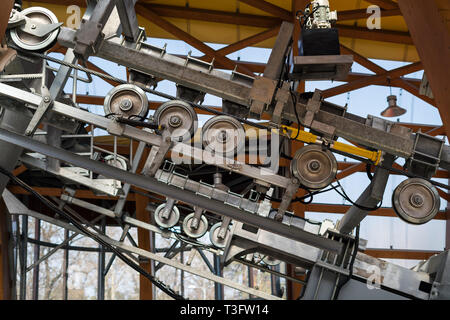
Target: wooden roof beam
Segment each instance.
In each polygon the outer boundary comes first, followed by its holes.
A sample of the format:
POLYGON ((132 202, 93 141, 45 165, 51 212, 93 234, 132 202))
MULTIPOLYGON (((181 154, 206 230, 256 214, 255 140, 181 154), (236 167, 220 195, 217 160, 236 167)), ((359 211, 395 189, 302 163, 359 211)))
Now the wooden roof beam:
POLYGON ((415 44, 418 53, 422 61, 428 79, 433 92, 434 99, 439 110, 443 124, 446 127, 447 137, 450 137, 450 85, 448 80, 448 76, 450 69, 450 33, 443 17, 440 13, 437 5, 435 1, 410 0, 399 0, 399 6, 401 10, 415 44))
POLYGON ((294 18, 291 12, 273 4, 263 0, 238 0, 241 2, 253 7, 270 14, 283 20, 292 22, 294 18))
MULTIPOLYGON (((164 19, 159 16, 159 15, 140 4, 136 4, 136 8, 142 16, 175 36, 179 39, 184 41, 205 54, 211 58, 215 58, 217 62, 227 68, 233 69, 236 65, 235 63, 223 55, 219 54, 213 49, 205 44, 201 41, 164 19)), ((237 67, 239 71, 251 76, 255 75, 251 71, 241 65, 237 67)))
POLYGON ((242 25, 267 28, 270 28, 280 24, 282 20, 278 17, 274 17, 240 13, 236 12, 229 12, 214 10, 203 9, 188 7, 173 6, 156 4, 145 4, 144 6, 161 16, 165 17, 196 20, 219 23, 242 25))
POLYGON ((408 32, 395 31, 391 30, 370 30, 366 28, 362 27, 356 27, 338 24, 336 24, 337 29, 338 27, 340 37, 344 37, 384 42, 388 42, 412 45, 414 44, 408 32))
MULTIPOLYGON (((338 19, 338 21, 355 20, 368 18, 371 14, 368 14, 366 9, 357 9, 353 10, 337 11, 338 19)), ((395 9, 389 10, 381 10, 381 18, 386 17, 396 16, 400 16, 401 12, 399 8, 395 9)))
POLYGON ((368 255, 376 258, 393 259, 401 259, 422 260, 426 260, 432 256, 441 252, 437 251, 432 251, 412 250, 390 249, 382 249, 368 248, 363 252, 368 255))
MULTIPOLYGON (((387 70, 376 64, 353 50, 341 44, 341 53, 353 55, 354 60, 361 65, 373 72, 377 74, 384 74, 387 70)), ((426 96, 420 94, 418 86, 417 86, 408 79, 397 78, 399 79, 391 79, 390 85, 402 88, 412 94, 430 104, 434 106, 435 104, 434 100, 426 96)))
POLYGON ((374 4, 372 5, 376 5, 383 9, 387 10, 394 9, 398 9, 398 4, 395 2, 391 0, 366 0, 365 1, 374 4))
POLYGON ((323 91, 323 96, 326 98, 365 87, 371 85, 378 84, 386 81, 387 78, 394 79, 398 78, 404 75, 409 74, 421 70, 422 66, 421 62, 415 62, 402 67, 391 70, 384 73, 365 78, 363 78, 350 82, 346 84, 334 87, 323 91))
MULTIPOLYGON (((276 26, 269 29, 233 43, 227 46, 216 51, 217 53, 225 56, 245 48, 256 44, 271 38, 277 36, 280 28, 280 24, 276 26)), ((263 66, 262 71, 256 71, 251 68, 249 68, 252 72, 256 72, 260 73, 264 71, 265 64, 257 64, 263 66)), ((203 60, 207 59, 207 56, 203 56, 198 58, 203 60)), ((237 64, 247 64, 242 62, 234 61, 237 64)))

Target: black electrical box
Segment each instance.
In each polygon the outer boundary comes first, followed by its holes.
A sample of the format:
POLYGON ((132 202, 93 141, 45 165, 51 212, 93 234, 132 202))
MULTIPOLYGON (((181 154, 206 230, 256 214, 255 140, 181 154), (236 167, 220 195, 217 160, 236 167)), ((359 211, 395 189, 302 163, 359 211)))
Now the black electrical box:
POLYGON ((337 28, 317 29, 310 29, 302 28, 301 41, 299 47, 300 55, 306 56, 329 55, 340 55, 340 48, 339 37, 337 28))

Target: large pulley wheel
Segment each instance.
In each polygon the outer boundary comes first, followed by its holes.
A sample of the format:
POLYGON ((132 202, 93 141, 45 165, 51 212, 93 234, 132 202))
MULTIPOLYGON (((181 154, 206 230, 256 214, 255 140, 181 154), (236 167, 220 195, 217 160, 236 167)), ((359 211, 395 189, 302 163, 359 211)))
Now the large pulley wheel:
POLYGON ((214 224, 211 228, 209 233, 210 237, 210 240, 213 245, 218 248, 224 248, 231 234, 231 233, 228 227, 227 229, 224 237, 219 237, 219 233, 222 222, 221 222, 214 224))
POLYGON ((304 187, 311 189, 321 189, 329 185, 335 178, 337 170, 337 162, 333 154, 327 149, 324 150, 321 146, 315 145, 308 145, 298 150, 291 162, 291 171, 294 177, 296 177, 304 187))
POLYGON ((164 210, 163 210, 166 206, 165 202, 164 204, 159 205, 156 209, 154 213, 155 223, 159 226, 163 228, 169 228, 173 227, 178 223, 180 216, 179 209, 175 206, 173 206, 173 208, 168 218, 167 219, 164 215, 164 210))
POLYGON ((208 226, 208 222, 205 216, 203 214, 200 219, 197 227, 195 228, 192 227, 192 221, 194 217, 195 213, 190 213, 192 214, 187 215, 183 221, 182 228, 185 234, 192 238, 199 238, 203 236, 207 232, 208 226))
POLYGON ((242 150, 245 146, 245 130, 241 123, 232 117, 223 115, 219 115, 209 119, 204 125, 202 129, 202 141, 205 148, 207 150, 223 156, 232 156, 242 150))
POLYGON ((154 118, 155 122, 159 125, 170 131, 172 141, 178 141, 178 142, 190 140, 194 135, 198 127, 198 120, 197 115, 192 107, 186 102, 179 100, 173 100, 163 104, 155 111, 154 118))
MULTIPOLYGON (((53 46, 57 39, 59 28, 43 36, 39 36, 31 34, 25 31, 19 26, 10 30, 10 37, 15 45, 23 49, 31 51, 44 52, 53 46)), ((58 20, 55 14, 46 8, 40 7, 31 7, 21 11, 22 15, 31 20, 29 26, 31 31, 44 27, 47 25, 57 24, 58 20)))
POLYGON ((433 219, 438 212, 440 207, 440 197, 436 188, 429 182, 420 178, 412 178, 404 181, 397 186, 392 196, 392 202, 394 210, 399 217, 405 221, 412 224, 423 224, 433 219))
POLYGON ((104 103, 104 107, 105 115, 112 114, 129 118, 133 116, 140 118, 145 117, 148 112, 148 99, 144 91, 140 88, 134 85, 128 84, 122 84, 112 89, 108 94, 105 99, 104 103))

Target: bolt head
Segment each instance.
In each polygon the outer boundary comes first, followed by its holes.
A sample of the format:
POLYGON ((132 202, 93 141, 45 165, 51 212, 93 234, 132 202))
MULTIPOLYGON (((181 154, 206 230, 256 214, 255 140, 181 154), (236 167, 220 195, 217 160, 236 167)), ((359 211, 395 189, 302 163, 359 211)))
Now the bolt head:
POLYGON ((45 101, 46 103, 50 102, 50 98, 48 97, 44 97, 43 101, 44 99, 44 103, 45 101))
POLYGON ((228 139, 228 135, 226 131, 224 130, 223 130, 218 133, 216 139, 217 137, 217 141, 223 143, 227 141, 228 139))
POLYGON ((128 111, 132 109, 133 105, 132 101, 130 99, 126 98, 120 101, 119 108, 123 111, 128 111))
POLYGON ((321 167, 320 162, 316 160, 313 160, 309 162, 308 165, 309 170, 315 172, 319 171, 320 167, 321 167))
POLYGON ((418 207, 422 207, 424 203, 424 201, 423 197, 419 194, 413 194, 412 196, 411 194, 410 201, 411 205, 418 208, 418 207))
POLYGON ((182 121, 180 117, 176 115, 174 115, 170 117, 169 121, 169 125, 173 127, 177 127, 181 125, 182 123, 182 121))

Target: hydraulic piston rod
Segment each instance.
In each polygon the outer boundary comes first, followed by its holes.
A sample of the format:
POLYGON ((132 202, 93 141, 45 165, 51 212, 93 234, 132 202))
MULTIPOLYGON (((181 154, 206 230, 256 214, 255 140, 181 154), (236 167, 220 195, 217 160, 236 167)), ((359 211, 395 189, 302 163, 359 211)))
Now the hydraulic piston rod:
MULTIPOLYGON (((337 141, 333 141, 330 145, 330 149, 342 152, 360 157, 365 158, 371 161, 376 165, 380 164, 382 151, 372 151, 337 141)), ((321 144, 325 142, 322 138, 309 132, 288 126, 282 125, 282 129, 284 134, 289 136, 290 138, 310 144, 321 144)), ((277 131, 277 128, 272 130, 277 131)))

